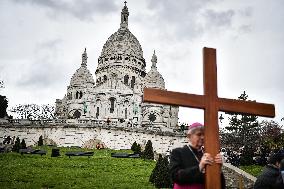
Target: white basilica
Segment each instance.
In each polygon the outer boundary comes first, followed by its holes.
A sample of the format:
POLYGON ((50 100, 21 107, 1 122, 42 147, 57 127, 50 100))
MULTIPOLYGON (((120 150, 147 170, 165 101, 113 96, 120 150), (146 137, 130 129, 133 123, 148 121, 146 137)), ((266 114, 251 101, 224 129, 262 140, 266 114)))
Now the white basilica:
POLYGON ((177 127, 178 121, 178 107, 158 104, 146 103, 142 103, 143 91, 144 87, 157 88, 166 90, 164 79, 157 69, 157 57, 154 51, 151 61, 152 63, 150 72, 146 73, 146 62, 143 56, 143 52, 140 44, 136 37, 132 34, 128 28, 128 19, 129 13, 126 4, 121 11, 121 21, 120 28, 108 38, 102 49, 101 55, 98 59, 98 64, 95 73, 96 81, 93 77, 87 67, 87 55, 86 48, 82 56, 82 61, 81 65, 72 76, 70 84, 67 88, 67 92, 62 100, 56 99, 56 114, 57 118, 70 119, 75 119, 114 120, 121 122, 125 122, 129 125, 146 128, 154 126, 162 128, 173 128, 177 127))

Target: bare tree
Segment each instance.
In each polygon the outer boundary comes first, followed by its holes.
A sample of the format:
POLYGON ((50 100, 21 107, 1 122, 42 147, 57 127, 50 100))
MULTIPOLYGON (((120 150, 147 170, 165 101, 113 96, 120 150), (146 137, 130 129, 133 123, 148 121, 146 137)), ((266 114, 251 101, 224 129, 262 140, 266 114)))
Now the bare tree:
POLYGON ((55 108, 54 106, 49 104, 45 105, 29 104, 20 104, 13 107, 10 110, 8 110, 16 115, 14 116, 20 119, 37 120, 43 120, 54 119, 54 112, 55 108))
POLYGON ((41 119, 54 119, 55 117, 55 106, 48 104, 46 105, 42 105, 41 108, 41 117, 42 115, 41 119))

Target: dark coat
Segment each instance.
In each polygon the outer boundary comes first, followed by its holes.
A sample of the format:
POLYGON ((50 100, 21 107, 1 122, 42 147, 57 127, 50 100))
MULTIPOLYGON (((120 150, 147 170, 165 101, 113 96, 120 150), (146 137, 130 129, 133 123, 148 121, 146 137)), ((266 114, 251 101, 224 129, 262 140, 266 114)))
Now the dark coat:
MULTIPOLYGON (((169 163, 170 173, 171 177, 174 183, 176 183, 180 185, 195 184, 204 184, 205 182, 205 174, 200 171, 199 167, 199 163, 194 156, 189 148, 189 146, 185 145, 184 147, 180 148, 173 149, 173 150, 170 157, 170 165, 169 163)), ((223 174, 222 175, 222 188, 225 188, 225 180, 223 174)), ((200 160, 202 156, 202 154, 198 154, 198 153, 199 152, 195 151, 194 152, 199 159, 200 160)))
POLYGON ((284 186, 281 174, 278 168, 274 167, 270 165, 267 165, 259 176, 258 176, 256 181, 254 185, 254 189, 284 189, 284 186))

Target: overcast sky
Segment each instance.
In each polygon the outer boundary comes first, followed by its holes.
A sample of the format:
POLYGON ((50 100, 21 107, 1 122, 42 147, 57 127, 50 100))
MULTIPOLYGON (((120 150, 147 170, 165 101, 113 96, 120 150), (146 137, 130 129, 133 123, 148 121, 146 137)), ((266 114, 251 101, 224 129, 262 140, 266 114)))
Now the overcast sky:
MULTIPOLYGON (((168 90, 198 94, 203 94, 202 47, 217 48, 218 90, 219 97, 230 98, 237 98, 245 90, 250 100, 275 104, 276 110, 276 116, 275 120, 281 123, 281 119, 284 115, 284 1, 280 0, 225 0, 143 0, 138 1, 128 0, 129 18, 129 29, 138 39, 142 47, 148 71, 151 65, 151 57, 154 49, 158 58, 158 70, 163 76, 168 90)), ((4 80, 5 86, 0 92, 9 98, 9 108, 17 104, 32 103, 43 104, 54 103, 57 98, 63 98, 72 75, 80 65, 82 52, 86 46, 88 57, 88 67, 93 75, 97 66, 97 59, 101 52, 103 45, 111 34, 118 30, 120 22, 120 12, 124 5, 123 1, 105 0, 0 0, 0 80, 4 80)), ((180 108, 180 122, 190 123, 194 121, 203 122, 203 112, 199 110, 180 108)))

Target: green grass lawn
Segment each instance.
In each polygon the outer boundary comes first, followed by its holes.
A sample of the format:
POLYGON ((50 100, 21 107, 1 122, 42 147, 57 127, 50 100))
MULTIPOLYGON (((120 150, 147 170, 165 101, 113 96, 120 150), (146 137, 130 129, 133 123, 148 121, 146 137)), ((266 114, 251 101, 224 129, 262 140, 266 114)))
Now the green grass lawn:
POLYGON ((131 151, 123 150, 125 151, 103 150, 94 150, 94 156, 89 157, 73 157, 69 158, 65 156, 65 152, 70 151, 81 151, 84 149, 68 148, 60 148, 61 157, 51 157, 51 148, 47 147, 44 147, 40 148, 48 151, 47 155, 45 156, 26 154, 22 155, 17 153, 4 153, 0 154, 0 188, 26 188, 30 189, 35 188, 37 189, 44 188, 101 188, 105 189, 112 188, 154 188, 152 184, 148 181, 151 173, 155 165, 155 161, 143 160, 139 158, 135 159, 122 158, 112 158, 110 154, 113 152, 126 152, 131 153, 131 151))

